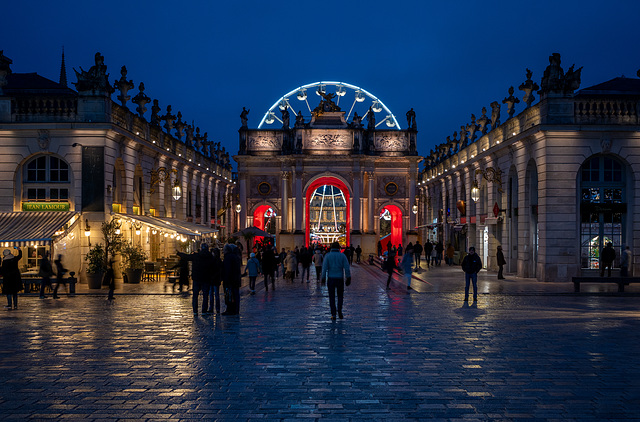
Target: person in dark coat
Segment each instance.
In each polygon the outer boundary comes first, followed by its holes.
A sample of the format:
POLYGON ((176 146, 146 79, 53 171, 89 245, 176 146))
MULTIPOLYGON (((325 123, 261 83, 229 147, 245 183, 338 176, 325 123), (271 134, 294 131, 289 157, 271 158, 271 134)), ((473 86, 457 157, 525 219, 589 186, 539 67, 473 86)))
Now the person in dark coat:
POLYGON ((268 291, 268 285, 270 279, 272 287, 275 291, 275 279, 274 274, 276 269, 277 263, 274 247, 268 246, 264 252, 262 258, 262 270, 264 278, 265 291, 268 291))
POLYGON ((504 256, 503 251, 501 246, 497 246, 497 263, 499 267, 499 269, 497 277, 499 279, 504 279, 503 272, 503 268, 505 264, 506 266, 506 261, 504 256))
POLYGON ((413 248, 414 252, 414 256, 415 264, 417 268, 421 268, 421 255, 423 251, 423 248, 419 241, 416 241, 416 243, 413 248))
POLYGON ((8 305, 4 308, 8 310, 17 309, 18 305, 18 292, 23 290, 23 286, 19 269, 18 264, 22 256, 22 252, 19 248, 17 256, 13 255, 11 250, 5 249, 3 252, 3 256, 2 263, 0 267, 0 274, 3 278, 2 293, 8 296, 7 297, 8 305))
POLYGON ((230 244, 225 245, 223 252, 224 254, 222 265, 222 273, 221 273, 225 295, 226 310, 221 315, 238 315, 240 307, 240 295, 239 290, 241 285, 242 263, 237 246, 230 244))
POLYGON ((310 269, 313 257, 311 250, 303 246, 300 251, 300 262, 302 266, 301 282, 304 282, 305 275, 306 273, 306 281, 309 282, 310 269))
POLYGON ((359 244, 355 249, 356 257, 356 261, 358 264, 361 263, 361 259, 362 249, 359 244))
POLYGON ((381 241, 378 241, 377 246, 377 253, 379 257, 382 256, 382 245, 381 241))
POLYGON ((444 247, 442 242, 440 241, 435 245, 436 255, 436 264, 439 266, 443 257, 444 247))
POLYGON ((45 251, 40 262, 39 275, 42 278, 40 290, 40 299, 45 299, 45 289, 47 286, 51 287, 51 278, 54 274, 53 269, 51 262, 49 258, 49 252, 45 251))
POLYGON ((188 291, 189 279, 189 261, 180 256, 179 255, 179 260, 177 264, 170 268, 173 269, 178 269, 179 275, 178 273, 179 279, 179 290, 181 293, 184 285, 185 291, 188 291))
POLYGON ((387 285, 386 289, 390 291, 390 285, 393 273, 396 267, 395 257, 395 253, 394 252, 390 252, 387 256, 386 261, 386 266, 385 270, 388 274, 387 285))
POLYGON ((430 241, 428 239, 424 246, 424 251, 426 259, 427 268, 431 267, 430 266, 431 256, 433 249, 433 245, 430 241))
POLYGON ((109 291, 107 300, 111 302, 115 299, 114 295, 115 285, 115 275, 113 267, 115 261, 109 259, 107 270, 104 277, 104 282, 109 286, 109 291))
POLYGON ((58 259, 54 260, 54 264, 56 268, 56 284, 53 291, 53 298, 58 299, 59 297, 57 293, 59 288, 60 284, 65 284, 65 290, 67 290, 66 281, 64 277, 68 271, 62 264, 62 255, 58 255, 58 259))
POLYGON ((220 250, 217 248, 213 248, 212 254, 213 258, 212 265, 212 272, 210 275, 211 286, 210 293, 210 299, 208 313, 214 313, 214 302, 215 304, 215 311, 218 315, 221 311, 219 291, 220 291, 221 279, 222 261, 220 258, 220 250))
POLYGON ((473 301, 476 302, 477 300, 477 274, 482 268, 482 262, 479 256, 475 252, 475 248, 470 246, 469 253, 465 257, 461 265, 462 269, 465 273, 465 295, 464 302, 468 302, 469 290, 469 285, 471 281, 473 284, 473 301))
POLYGON ((611 270, 613 266, 613 263, 616 257, 615 249, 613 248, 613 244, 609 241, 604 249, 603 249, 601 257, 602 263, 600 276, 603 277, 605 272, 605 269, 608 268, 608 277, 611 277, 611 270))
POLYGON ((202 243, 200 251, 188 255, 178 251, 178 256, 182 259, 192 262, 192 273, 193 287, 192 306, 194 315, 198 315, 198 303, 200 292, 203 294, 202 307, 203 313, 207 314, 209 307, 208 305, 211 285, 211 281, 210 277, 213 270, 213 256, 209 250, 208 244, 202 243))

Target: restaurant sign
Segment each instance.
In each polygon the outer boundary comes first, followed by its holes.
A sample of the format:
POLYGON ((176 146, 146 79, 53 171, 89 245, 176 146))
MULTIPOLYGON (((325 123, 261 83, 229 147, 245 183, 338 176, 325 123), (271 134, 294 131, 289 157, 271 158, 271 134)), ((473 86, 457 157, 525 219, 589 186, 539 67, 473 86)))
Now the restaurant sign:
POLYGON ((22 202, 22 211, 65 211, 65 212, 70 210, 70 203, 66 202, 22 202))

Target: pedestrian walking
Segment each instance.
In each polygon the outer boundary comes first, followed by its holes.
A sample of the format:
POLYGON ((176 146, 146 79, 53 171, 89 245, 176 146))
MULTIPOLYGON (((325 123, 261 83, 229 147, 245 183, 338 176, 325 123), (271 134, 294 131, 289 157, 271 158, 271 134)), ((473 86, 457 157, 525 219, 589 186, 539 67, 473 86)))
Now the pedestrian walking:
POLYGON ((273 246, 268 245, 262 256, 262 268, 261 270, 264 276, 265 291, 268 291, 268 285, 270 279, 272 287, 275 291, 275 279, 274 275, 277 264, 276 254, 275 256, 276 251, 273 246))
POLYGON ((214 304, 215 306, 215 311, 218 315, 221 312, 220 299, 221 274, 222 268, 222 262, 220 258, 220 251, 217 247, 213 248, 212 255, 213 259, 212 264, 212 271, 210 275, 211 287, 210 292, 209 309, 206 311, 211 315, 214 311, 214 304))
POLYGON ((387 290, 391 290, 390 285, 393 273, 396 267, 395 258, 391 253, 388 253, 387 256, 386 260, 383 262, 385 266, 383 269, 388 273, 388 276, 386 288, 387 290))
POLYGON ((296 258, 295 277, 297 278, 299 275, 300 254, 300 251, 298 247, 296 246, 294 250, 295 258, 296 258))
POLYGON ((223 251, 224 255, 222 265, 222 270, 221 274, 224 288, 226 309, 221 315, 239 315, 240 303, 240 295, 239 291, 241 284, 241 267, 242 263, 239 253, 238 247, 232 244, 226 244, 223 251))
POLYGON ((442 242, 440 240, 435 246, 434 248, 436 252, 436 264, 439 266, 443 257, 444 247, 442 242))
POLYGON ((431 261, 431 266, 436 266, 437 262, 437 252, 435 248, 433 248, 430 255, 431 261))
POLYGON ((111 303, 115 299, 114 295, 115 287, 115 275, 113 266, 114 264, 114 260, 110 259, 107 266, 107 270, 104 276, 103 281, 103 285, 105 284, 109 287, 109 291, 107 300, 111 303))
POLYGON ((287 254, 284 247, 282 249, 278 256, 277 257, 278 264, 281 268, 282 273, 282 277, 284 280, 286 272, 285 261, 287 254))
POLYGON ((500 246, 497 246, 497 256, 496 254, 497 259, 497 263, 499 267, 497 279, 504 279, 503 272, 503 268, 505 264, 506 266, 506 261, 503 253, 502 246, 498 245, 500 246))
POLYGON ((408 248, 407 248, 401 262, 401 267, 403 271, 403 276, 405 279, 407 287, 407 290, 410 290, 413 268, 413 250, 408 248))
POLYGON ((360 264, 361 262, 362 248, 358 245, 355 250, 356 256, 356 263, 360 264))
POLYGON ((349 244, 351 245, 346 248, 349 249, 349 253, 347 256, 350 265, 354 264, 353 263, 353 258, 355 254, 355 249, 352 244, 349 244))
POLYGON ((251 295, 255 295, 255 285, 257 277, 260 272, 260 263, 256 257, 256 254, 252 252, 250 255, 250 259, 247 262, 245 269, 245 274, 249 273, 248 274, 249 278, 249 286, 251 295))
POLYGON ((477 274, 482 268, 482 262, 479 256, 475 253, 475 249, 473 246, 469 248, 469 253, 464 258, 461 266, 465 274, 465 296, 464 301, 468 303, 469 289, 469 285, 471 281, 473 285, 473 301, 476 302, 477 300, 477 274))
POLYGON ((606 246, 602 251, 601 258, 601 271, 600 276, 604 278, 605 269, 608 268, 608 277, 611 277, 611 270, 613 266, 613 263, 616 257, 615 249, 613 248, 613 244, 609 241, 606 246))
POLYGON ((382 256, 382 245, 381 241, 378 241, 377 246, 377 254, 379 257, 382 256))
POLYGON ((398 257, 403 256, 403 247, 401 243, 400 243, 397 249, 397 255, 398 257))
POLYGON ((455 254, 455 250, 452 244, 450 242, 446 250, 446 261, 447 265, 452 266, 453 264, 453 259, 455 254))
MULTIPOLYGON (((178 269, 178 276, 179 292, 182 292, 184 286, 186 292, 188 291, 189 281, 189 261, 179 256, 179 261, 172 267, 170 269, 178 269)), ((175 284, 173 287, 175 288, 175 284)))
POLYGON ((320 248, 316 248, 313 257, 313 263, 315 267, 316 273, 317 281, 321 281, 321 274, 324 256, 320 248))
POLYGON ((293 283, 296 274, 297 264, 297 260, 295 255, 295 251, 289 251, 285 259, 286 275, 286 279, 293 283))
POLYGON ((427 268, 431 267, 430 266, 430 263, 432 259, 433 245, 430 241, 428 239, 424 246, 424 251, 426 260, 427 268))
POLYGON ((53 291, 53 299, 60 299, 57 293, 59 288, 61 284, 65 284, 65 290, 68 292, 66 281, 64 277, 68 270, 63 266, 62 261, 62 256, 60 253, 55 261, 54 259, 54 264, 56 268, 56 282, 53 291))
POLYGON ((208 314, 211 283, 210 276, 213 270, 213 256, 209 250, 208 244, 202 242, 201 249, 197 253, 187 254, 181 252, 177 252, 178 256, 186 261, 192 262, 192 307, 194 315, 198 315, 198 305, 200 293, 202 292, 202 310, 203 314, 208 314))
POLYGON ((421 269, 421 257, 423 250, 423 248, 419 241, 416 241, 416 243, 414 246, 413 251, 414 249, 414 254, 415 266, 419 269, 421 269))
POLYGON ((300 251, 300 262, 302 266, 301 282, 304 282, 305 275, 306 273, 306 279, 309 283, 309 278, 310 268, 312 263, 313 257, 311 250, 306 248, 307 247, 302 247, 300 251))
POLYGON ((631 263, 632 255, 631 251, 629 246, 626 246, 623 251, 621 257, 620 261, 621 275, 622 277, 626 277, 629 275, 628 270, 629 267, 631 263))
POLYGON ((328 290, 331 315, 332 320, 336 320, 336 311, 339 318, 343 320, 343 303, 344 285, 349 286, 351 282, 350 265, 345 255, 340 252, 340 244, 337 242, 333 242, 329 253, 324 258, 322 270, 322 279, 327 279, 327 286, 328 290), (336 304, 336 291, 337 293, 337 307, 336 304))
POLYGON ((6 295, 8 304, 4 309, 11 310, 11 309, 18 310, 18 292, 23 291, 23 286, 19 269, 18 264, 23 255, 21 249, 13 248, 18 250, 17 256, 13 255, 11 250, 7 249, 3 250, 3 256, 2 263, 0 267, 0 274, 3 278, 2 293, 6 295))
POLYGON ((42 279, 40 289, 40 299, 45 299, 45 287, 51 287, 51 277, 54 276, 53 268, 51 262, 49 258, 49 252, 45 251, 40 262, 39 272, 38 274, 42 279))

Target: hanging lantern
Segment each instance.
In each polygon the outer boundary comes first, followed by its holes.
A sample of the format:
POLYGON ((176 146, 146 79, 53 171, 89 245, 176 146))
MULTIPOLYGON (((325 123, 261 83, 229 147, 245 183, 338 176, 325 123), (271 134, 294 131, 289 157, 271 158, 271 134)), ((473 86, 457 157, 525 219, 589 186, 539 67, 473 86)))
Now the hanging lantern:
POLYGON ((356 90, 355 93, 355 101, 358 102, 364 102, 365 98, 364 94, 360 90, 356 90))
POLYGON ((174 200, 178 201, 181 198, 182 194, 181 188, 177 179, 174 182, 174 184, 172 190, 172 195, 174 199, 174 200))
POLYGON ((373 102, 371 107, 373 111, 377 113, 378 112, 382 111, 382 107, 379 101, 377 100, 373 101, 373 102))
POLYGON ((269 111, 265 120, 265 121, 267 124, 271 124, 274 123, 275 120, 275 116, 273 112, 269 111))
POLYGON ((474 180, 472 189, 471 190, 471 197, 474 202, 477 202, 480 198, 480 193, 477 181, 474 180))
POLYGON ((339 85, 336 91, 336 95, 340 97, 344 96, 346 93, 346 91, 344 87, 345 86, 339 85))
POLYGON ((301 101, 303 101, 307 99, 307 94, 306 89, 301 89, 297 94, 297 99, 301 101))
POLYGON ((242 208, 241 204, 237 204, 235 208, 236 212, 239 213, 241 212, 242 208))

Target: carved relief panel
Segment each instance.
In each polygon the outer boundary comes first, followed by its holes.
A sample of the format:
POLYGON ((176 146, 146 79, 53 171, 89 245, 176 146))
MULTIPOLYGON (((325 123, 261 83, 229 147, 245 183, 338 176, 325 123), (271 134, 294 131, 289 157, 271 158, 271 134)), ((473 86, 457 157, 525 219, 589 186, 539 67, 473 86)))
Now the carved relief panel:
POLYGON ((376 186, 377 184, 376 196, 380 198, 390 198, 392 197, 396 199, 402 198, 406 196, 407 188, 407 181, 405 177, 401 176, 381 176, 377 177, 376 186))
POLYGON ((306 131, 304 143, 304 148, 310 150, 333 150, 337 149, 342 150, 349 150, 352 146, 352 137, 350 132, 340 131, 318 130, 311 131, 306 131))
POLYGON ((253 131, 248 134, 247 145, 247 151, 277 151, 281 149, 282 143, 282 133, 276 133, 268 131, 253 131))
POLYGON ((376 151, 403 151, 408 150, 409 146, 409 141, 404 132, 384 132, 380 133, 376 133, 374 143, 376 151))

